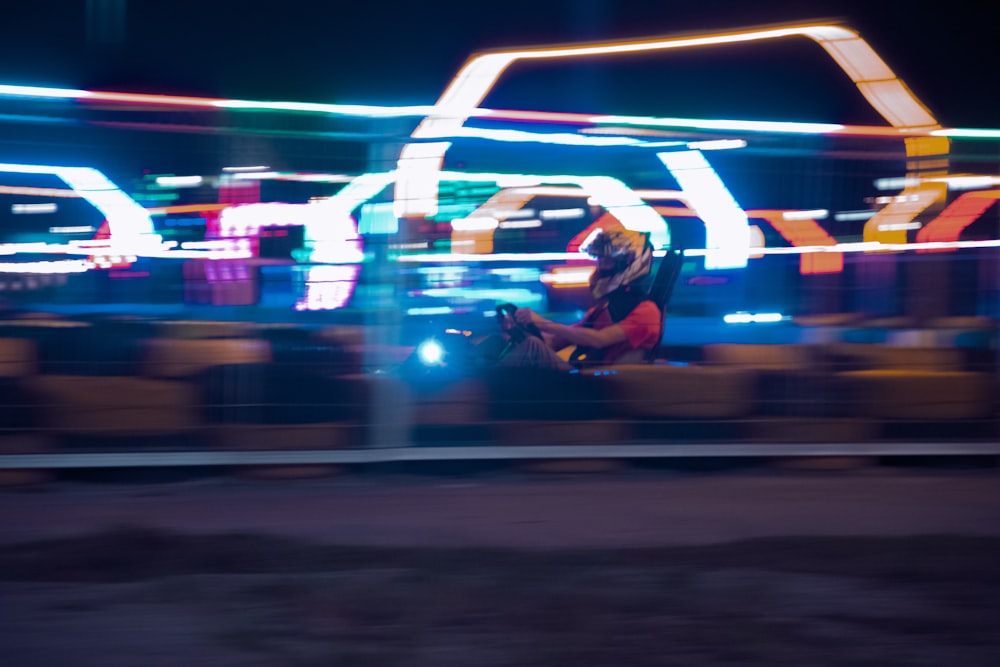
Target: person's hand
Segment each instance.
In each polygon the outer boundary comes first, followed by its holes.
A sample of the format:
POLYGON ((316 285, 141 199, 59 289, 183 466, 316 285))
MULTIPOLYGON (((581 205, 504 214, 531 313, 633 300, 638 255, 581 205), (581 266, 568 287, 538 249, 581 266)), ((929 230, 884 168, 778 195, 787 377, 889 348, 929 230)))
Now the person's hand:
POLYGON ((515 313, 515 319, 517 323, 521 325, 536 324, 540 317, 529 308, 522 307, 517 309, 515 313))

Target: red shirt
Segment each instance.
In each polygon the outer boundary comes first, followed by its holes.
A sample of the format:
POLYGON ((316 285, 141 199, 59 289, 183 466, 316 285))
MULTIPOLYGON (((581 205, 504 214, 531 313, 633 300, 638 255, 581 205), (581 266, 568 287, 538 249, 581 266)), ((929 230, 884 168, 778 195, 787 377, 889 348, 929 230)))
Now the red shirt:
MULTIPOLYGON (((621 326, 627 337, 627 341, 604 348, 600 363, 607 364, 613 364, 623 353, 636 349, 652 349, 659 343, 661 320, 661 312, 654 302, 647 300, 641 302, 623 319, 616 323, 621 326)), ((614 324, 606 307, 602 307, 594 316, 595 307, 589 310, 582 321, 588 321, 591 316, 595 317, 589 326, 597 331, 614 324)), ((582 322, 574 325, 582 327, 582 322)))

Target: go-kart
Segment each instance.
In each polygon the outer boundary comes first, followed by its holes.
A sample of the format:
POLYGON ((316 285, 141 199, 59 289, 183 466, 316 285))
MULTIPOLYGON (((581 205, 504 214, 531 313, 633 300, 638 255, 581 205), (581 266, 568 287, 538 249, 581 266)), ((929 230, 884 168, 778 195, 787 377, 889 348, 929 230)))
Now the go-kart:
MULTIPOLYGON (((532 324, 522 325, 516 321, 517 305, 506 303, 495 306, 500 331, 489 335, 477 335, 470 330, 446 329, 442 334, 434 335, 420 342, 401 368, 403 374, 411 377, 425 375, 461 375, 492 366, 513 346, 519 344, 528 336, 541 336, 541 332, 532 324)), ((683 251, 677 247, 668 251, 659 263, 649 290, 649 297, 664 314, 683 262, 683 251)), ((568 359, 572 365, 583 365, 583 350, 578 350, 568 359)), ((651 364, 656 348, 648 352, 643 361, 651 364)))
POLYGON ((403 375, 459 375, 492 366, 513 346, 521 343, 529 336, 541 337, 541 333, 534 324, 519 324, 516 319, 517 305, 507 303, 496 306, 498 330, 491 334, 479 334, 467 329, 445 329, 442 334, 436 334, 421 341, 399 369, 403 375))

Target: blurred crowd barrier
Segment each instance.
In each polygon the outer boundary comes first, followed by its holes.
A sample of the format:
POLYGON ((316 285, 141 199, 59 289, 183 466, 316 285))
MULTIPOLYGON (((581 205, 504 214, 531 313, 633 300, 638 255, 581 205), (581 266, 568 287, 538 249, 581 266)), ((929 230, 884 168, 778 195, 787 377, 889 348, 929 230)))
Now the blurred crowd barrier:
POLYGON ((468 368, 467 372, 373 372, 365 366, 365 331, 359 327, 308 328, 239 322, 161 321, 115 316, 76 319, 25 313, 0 322, 0 453, 115 451, 184 451, 205 449, 288 450, 444 445, 575 445, 696 442, 839 443, 882 441, 995 441, 1000 439, 1000 389, 994 323, 976 318, 945 321, 914 328, 911 323, 804 322, 801 344, 712 343, 665 348, 658 363, 590 369, 572 374, 536 370, 468 368))

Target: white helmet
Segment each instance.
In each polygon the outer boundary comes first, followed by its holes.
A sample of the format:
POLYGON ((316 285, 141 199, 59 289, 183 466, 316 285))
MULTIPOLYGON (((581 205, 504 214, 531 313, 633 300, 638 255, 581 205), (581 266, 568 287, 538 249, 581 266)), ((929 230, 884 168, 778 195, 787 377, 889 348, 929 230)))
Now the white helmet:
POLYGON ((622 286, 630 284, 648 274, 651 268, 653 248, 646 233, 621 228, 601 231, 586 248, 586 252, 599 260, 599 265, 591 276, 590 285, 595 298, 602 298, 622 286))

